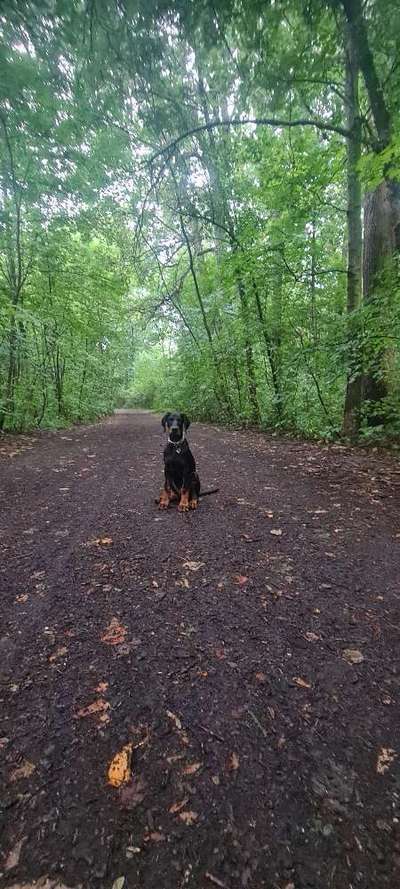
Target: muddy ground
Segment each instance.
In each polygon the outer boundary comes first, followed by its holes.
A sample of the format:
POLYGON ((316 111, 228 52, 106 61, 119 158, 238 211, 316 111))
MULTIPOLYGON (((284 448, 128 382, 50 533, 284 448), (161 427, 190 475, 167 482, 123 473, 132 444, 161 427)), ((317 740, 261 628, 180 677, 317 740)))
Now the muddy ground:
POLYGON ((122 413, 96 426, 0 440, 0 547, 1 625, 0 629, 1 883, 5 886, 29 885, 129 889, 394 889, 400 884, 400 677, 399 654, 400 588, 400 465, 394 458, 194 424, 188 432, 204 487, 219 485, 219 494, 205 498, 196 513, 159 512, 153 502, 161 483, 163 438, 158 416, 122 413))

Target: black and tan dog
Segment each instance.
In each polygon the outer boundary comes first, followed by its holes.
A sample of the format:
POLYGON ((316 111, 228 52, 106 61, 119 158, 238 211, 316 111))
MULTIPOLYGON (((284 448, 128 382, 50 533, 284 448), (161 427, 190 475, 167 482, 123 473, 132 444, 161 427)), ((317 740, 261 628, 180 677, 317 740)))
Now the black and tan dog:
POLYGON ((162 419, 161 423, 168 436, 168 442, 164 451, 164 461, 165 483, 158 502, 160 509, 167 509, 172 501, 178 501, 178 511, 185 512, 197 508, 199 497, 207 494, 216 493, 218 489, 200 493, 200 480, 196 470, 196 463, 186 438, 186 432, 190 425, 190 421, 185 414, 177 413, 167 413, 162 419))

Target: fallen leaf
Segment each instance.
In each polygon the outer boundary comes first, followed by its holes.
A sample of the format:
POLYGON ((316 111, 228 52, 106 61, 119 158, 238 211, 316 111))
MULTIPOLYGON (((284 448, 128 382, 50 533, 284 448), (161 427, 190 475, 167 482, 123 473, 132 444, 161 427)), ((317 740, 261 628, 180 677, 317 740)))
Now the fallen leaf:
POLYGON ((144 838, 144 842, 150 842, 148 841, 157 842, 161 842, 165 841, 165 835, 160 832, 156 831, 154 831, 144 835, 143 840, 144 838))
POLYGON ((21 594, 16 597, 15 602, 19 604, 25 603, 28 599, 28 595, 26 594, 21 594))
MULTIPOLYGON (((114 540, 110 537, 104 537, 102 538, 95 538, 91 540, 88 541, 84 546, 88 547, 95 546, 107 546, 112 544, 114 540)), ((83 472, 85 472, 89 471, 89 469, 84 469, 83 472)))
POLYGON ((220 784, 220 779, 218 775, 213 775, 211 779, 214 784, 214 785, 219 786, 220 784))
POLYGON ((225 650, 221 648, 217 648, 216 650, 215 648, 215 656, 220 660, 224 659, 226 656, 225 650))
POLYGON ((281 536, 283 532, 282 531, 281 529, 271 529, 270 532, 271 535, 277 536, 281 536))
POLYGON ((143 801, 146 791, 146 782, 140 775, 136 778, 133 778, 131 782, 122 787, 120 793, 120 800, 123 806, 128 809, 133 809, 143 801))
POLYGON ((56 650, 49 658, 49 662, 53 662, 59 658, 62 657, 67 654, 68 650, 67 647, 63 646, 56 650))
POLYGON ((227 766, 228 770, 233 771, 234 771, 238 770, 239 766, 239 756, 234 752, 232 752, 228 758, 227 762, 227 766))
POLYGON ((358 649, 344 649, 342 656, 348 663, 353 664, 357 664, 361 663, 364 659, 363 655, 358 649))
POLYGON ((300 687, 309 689, 313 686, 301 677, 293 677, 293 681, 300 687))
POLYGON ((102 694, 106 692, 108 688, 109 684, 108 682, 100 682, 96 688, 95 691, 96 691, 102 694))
POLYGON ((321 638, 317 634, 311 631, 307 631, 304 635, 307 641, 314 642, 318 641, 321 638))
POLYGON ((166 712, 168 717, 173 721, 175 725, 178 730, 182 729, 182 724, 180 719, 171 711, 167 710, 166 712))
POLYGON ((77 711, 74 718, 84 718, 88 716, 95 715, 99 715, 100 721, 103 722, 109 722, 109 716, 107 712, 110 708, 110 704, 101 697, 87 706, 77 711))
POLYGON ((257 672, 255 675, 256 680, 261 683, 265 683, 267 679, 266 675, 262 672, 257 672))
POLYGON ((35 772, 36 767, 31 761, 25 760, 22 765, 17 768, 11 773, 10 778, 10 782, 15 782, 19 780, 24 778, 28 778, 35 772))
POLYGON ((109 784, 115 787, 118 787, 130 781, 131 775, 132 742, 126 745, 114 756, 109 765, 107 773, 107 779, 109 784))
POLYGON ((10 870, 18 865, 20 857, 22 847, 27 837, 23 837, 22 839, 17 842, 13 848, 9 853, 6 858, 4 864, 5 870, 10 870))
POLYGON ((102 636, 100 640, 106 644, 113 645, 117 645, 123 643, 127 634, 127 628, 119 623, 118 619, 115 617, 111 619, 111 620, 109 625, 102 636))
POLYGON ((202 762, 196 762, 186 766, 183 770, 183 774, 188 775, 192 775, 196 773, 202 766, 202 762))
POLYGON ((383 775, 390 767, 393 762, 397 756, 396 751, 392 748, 388 748, 382 747, 378 755, 376 769, 377 773, 383 775))
POLYGON ((112 889, 123 889, 125 882, 125 878, 126 877, 122 876, 118 878, 113 882, 112 889))
POLYGON ((188 810, 189 811, 184 811, 179 813, 179 816, 180 820, 188 826, 192 825, 197 819, 198 818, 198 814, 196 812, 188 810))
POLYGON ((186 561, 183 563, 183 567, 194 572, 198 571, 201 567, 204 567, 205 563, 201 562, 191 561, 186 561))
POLYGON ((180 802, 175 803, 169 808, 169 812, 172 814, 176 814, 182 810, 184 808, 188 801, 189 797, 186 797, 185 799, 180 802))
POLYGON ((235 575, 234 578, 235 583, 241 586, 245 584, 248 580, 248 577, 243 575, 235 575))

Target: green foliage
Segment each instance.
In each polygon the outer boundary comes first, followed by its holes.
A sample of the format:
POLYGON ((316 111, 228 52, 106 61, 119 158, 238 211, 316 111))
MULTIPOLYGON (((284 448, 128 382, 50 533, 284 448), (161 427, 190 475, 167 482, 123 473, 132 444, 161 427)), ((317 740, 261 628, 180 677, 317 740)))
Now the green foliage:
MULTIPOLYGON (((349 318, 346 313, 346 100, 344 95, 346 34, 342 4, 312 0, 308 4, 194 0, 56 1, 8 0, 0 24, 0 428, 13 429, 86 420, 111 410, 115 404, 151 408, 180 407, 199 419, 255 425, 331 438, 340 433, 346 382, 366 374, 378 381, 384 377, 386 396, 380 414, 382 430, 395 430, 399 411, 399 294, 396 268, 391 264, 385 277, 378 277, 369 303, 349 318), (306 118, 307 126, 265 125, 266 117, 292 124, 306 118), (263 120, 259 125, 238 125, 239 119, 263 120), (213 120, 237 125, 207 127, 213 120)), ((396 4, 390 0, 393 26, 388 33, 380 3, 365 5, 365 25, 391 123, 391 141, 383 150, 370 109, 370 97, 360 77, 363 155, 359 173, 366 188, 374 188, 386 177, 398 179, 400 163, 398 116, 400 85, 397 57, 400 33, 396 4)), ((375 408, 366 402, 363 407, 364 435, 375 408)))

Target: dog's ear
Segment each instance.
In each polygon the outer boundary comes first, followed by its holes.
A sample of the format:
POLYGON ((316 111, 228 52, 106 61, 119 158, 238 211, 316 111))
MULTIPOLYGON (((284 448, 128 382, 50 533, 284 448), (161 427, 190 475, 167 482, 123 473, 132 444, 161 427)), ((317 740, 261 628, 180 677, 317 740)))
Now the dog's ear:
POLYGON ((190 425, 190 421, 188 417, 184 414, 182 414, 183 425, 184 425, 185 430, 189 428, 190 425))
POLYGON ((166 413, 162 419, 161 422, 162 425, 165 432, 166 425, 169 415, 169 413, 166 413))

